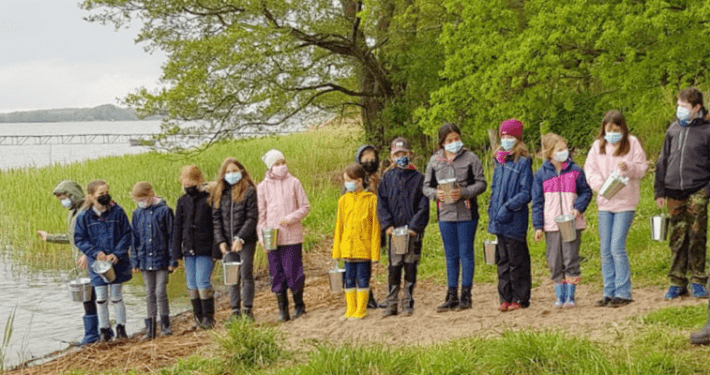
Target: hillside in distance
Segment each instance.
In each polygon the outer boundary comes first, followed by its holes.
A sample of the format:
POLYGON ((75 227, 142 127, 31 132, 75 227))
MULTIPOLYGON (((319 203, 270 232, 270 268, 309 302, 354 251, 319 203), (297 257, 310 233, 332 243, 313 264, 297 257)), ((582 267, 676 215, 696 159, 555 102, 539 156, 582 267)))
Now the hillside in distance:
MULTIPOLYGON (((14 112, 8 113, 0 113, 0 123, 26 123, 49 122, 73 122, 96 121, 138 121, 139 119, 136 115, 134 110, 129 108, 123 108, 110 104, 103 105, 91 108, 70 108, 41 110, 14 112)), ((143 120, 159 120, 160 116, 151 116, 143 120)))

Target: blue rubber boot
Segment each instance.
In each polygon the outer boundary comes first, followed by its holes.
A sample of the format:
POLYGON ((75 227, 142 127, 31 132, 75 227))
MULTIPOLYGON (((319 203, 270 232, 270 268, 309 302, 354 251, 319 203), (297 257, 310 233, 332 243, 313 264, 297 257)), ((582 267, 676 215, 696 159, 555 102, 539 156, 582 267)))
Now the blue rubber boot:
POLYGON ((72 346, 82 346, 97 342, 100 338, 98 330, 98 315, 83 315, 84 328, 85 332, 83 339, 78 342, 71 343, 72 346))
POLYGON ((566 300, 566 292, 565 283, 561 282, 562 283, 555 283, 555 287, 554 287, 556 298, 556 300, 553 306, 557 308, 561 308, 564 304, 566 300))
POLYGON ((575 298, 576 286, 577 285, 568 283, 569 284, 565 284, 566 294, 566 300, 563 306, 563 307, 568 308, 575 307, 576 305, 575 298))

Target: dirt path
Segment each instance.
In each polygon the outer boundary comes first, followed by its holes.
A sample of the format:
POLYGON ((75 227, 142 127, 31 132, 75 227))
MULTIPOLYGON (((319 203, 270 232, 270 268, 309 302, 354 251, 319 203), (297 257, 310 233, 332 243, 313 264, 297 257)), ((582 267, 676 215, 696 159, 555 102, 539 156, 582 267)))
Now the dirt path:
MULTIPOLYGON (((444 301, 445 287, 428 282, 420 282, 415 291, 415 314, 410 317, 399 316, 381 319, 381 310, 370 311, 369 316, 361 321, 342 321, 338 319, 344 311, 344 296, 330 294, 325 271, 331 263, 326 249, 306 254, 304 264, 307 280, 305 297, 308 313, 305 317, 280 325, 276 324, 277 310, 275 298, 264 286, 255 299, 255 316, 259 324, 275 326, 286 334, 287 345, 292 348, 304 347, 308 340, 339 342, 384 343, 395 345, 425 344, 473 335, 497 335, 507 329, 555 329, 602 339, 612 326, 616 327, 631 324, 629 318, 670 306, 707 304, 707 300, 687 298, 671 302, 664 301, 662 297, 664 291, 659 288, 634 289, 634 303, 618 309, 594 307, 594 303, 599 297, 598 292, 592 293, 586 284, 579 287, 577 293, 578 307, 571 309, 553 309, 553 285, 549 279, 533 290, 530 308, 504 313, 497 311, 497 292, 495 284, 475 285, 473 291, 473 309, 461 312, 435 313, 436 306, 444 301)), ((107 344, 99 344, 77 350, 68 350, 58 357, 45 363, 13 371, 7 374, 59 374, 74 368, 88 371, 135 369, 148 372, 173 364, 179 359, 200 350, 205 356, 210 356, 213 349, 209 333, 204 331, 190 332, 191 318, 190 313, 183 313, 173 319, 175 335, 142 343, 138 338, 107 344)), ((222 296, 218 301, 219 310, 216 317, 219 322, 227 318, 230 312, 226 296, 222 296)), ((373 280, 377 296, 383 297, 387 286, 373 280)), ((261 273, 259 283, 265 286, 268 277, 261 273)), ((380 272, 387 272, 380 266, 380 272)), ((223 329, 220 322, 217 329, 223 329)))

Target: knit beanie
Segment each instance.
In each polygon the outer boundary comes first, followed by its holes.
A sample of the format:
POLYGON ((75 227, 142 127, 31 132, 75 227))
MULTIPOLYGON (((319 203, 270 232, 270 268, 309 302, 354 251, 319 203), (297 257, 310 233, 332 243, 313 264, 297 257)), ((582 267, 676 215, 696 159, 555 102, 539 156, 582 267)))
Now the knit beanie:
POLYGON ((499 136, 508 135, 513 136, 519 140, 522 140, 523 130, 523 126, 524 126, 522 122, 514 118, 502 122, 500 126, 499 132, 499 136))
POLYGON ((274 163, 281 159, 285 160, 285 158, 283 154, 278 150, 274 149, 267 151, 266 154, 262 156, 262 160, 265 164, 267 168, 267 170, 270 170, 274 163))

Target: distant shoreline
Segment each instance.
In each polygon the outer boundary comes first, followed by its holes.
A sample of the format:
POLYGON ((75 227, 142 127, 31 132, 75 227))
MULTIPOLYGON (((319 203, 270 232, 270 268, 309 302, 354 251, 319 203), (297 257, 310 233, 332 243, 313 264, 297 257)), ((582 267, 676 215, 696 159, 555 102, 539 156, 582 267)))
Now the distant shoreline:
POLYGON ((0 123, 45 123, 107 121, 152 121, 159 120, 163 117, 157 116, 151 116, 143 119, 139 119, 134 110, 129 108, 123 108, 110 104, 103 105, 91 108, 67 108, 12 112, 8 113, 0 113, 0 123))

